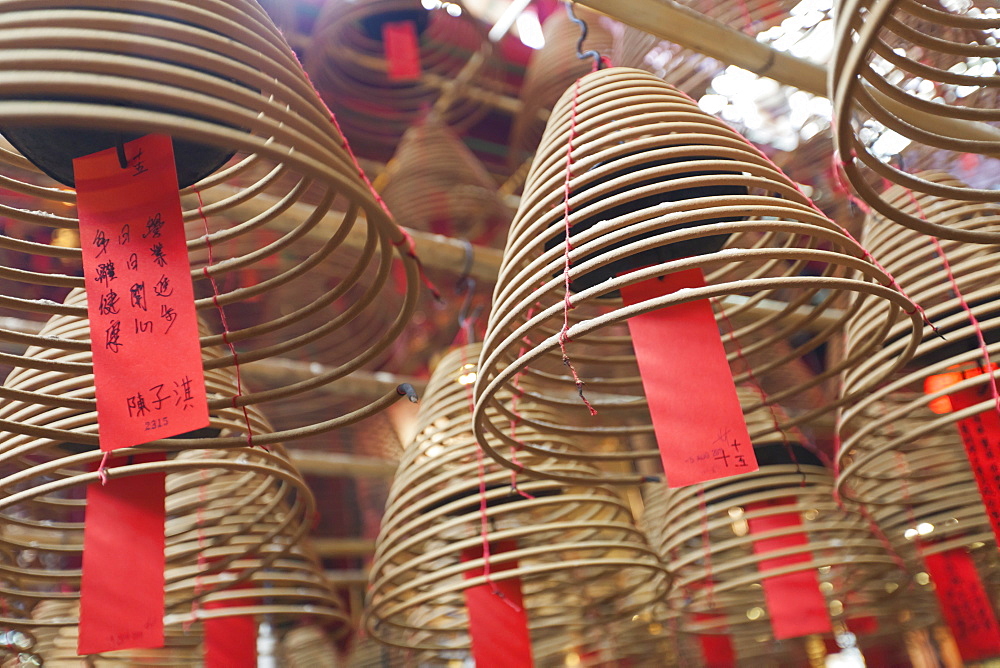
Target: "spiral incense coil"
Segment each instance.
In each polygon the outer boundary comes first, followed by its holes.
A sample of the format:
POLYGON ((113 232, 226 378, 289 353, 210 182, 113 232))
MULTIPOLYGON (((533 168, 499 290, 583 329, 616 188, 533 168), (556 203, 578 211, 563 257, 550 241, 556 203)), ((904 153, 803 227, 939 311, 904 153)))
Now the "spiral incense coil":
POLYGON ((361 155, 382 160, 389 159, 402 134, 432 106, 439 111, 445 123, 459 132, 481 119, 490 108, 461 89, 469 83, 499 79, 492 46, 484 30, 466 10, 455 18, 443 9, 426 11, 418 0, 371 0, 364 2, 349 0, 327 0, 320 11, 305 60, 306 68, 320 93, 335 114, 348 139, 361 155), (415 80, 394 80, 390 75, 382 34, 384 23, 411 20, 417 33, 421 76, 415 80))
MULTIPOLYGON (((417 650, 460 650, 469 648, 468 618, 463 591, 486 583, 485 576, 469 573, 484 567, 482 555, 463 560, 463 553, 482 549, 484 520, 491 545, 505 544, 509 548, 489 555, 494 583, 519 577, 533 642, 554 628, 572 628, 583 619, 598 625, 632 617, 662 595, 666 583, 655 556, 632 522, 631 513, 618 496, 606 488, 568 486, 548 481, 518 480, 520 493, 511 490, 511 473, 489 462, 479 483, 480 454, 470 427, 470 385, 479 345, 456 349, 443 358, 432 376, 419 413, 417 435, 406 450, 389 497, 371 573, 364 622, 368 634, 386 644, 417 650)), ((541 469, 572 470, 586 466, 575 462, 563 463, 526 453, 523 458, 541 469)), ((515 428, 515 435, 522 440, 538 438, 531 429, 515 428)), ((550 438, 549 447, 572 447, 570 440, 550 438)), ((535 412, 526 405, 525 415, 535 412)))
POLYGON ((859 195, 885 218, 927 234, 969 242, 994 244, 1000 241, 1000 229, 993 213, 975 227, 951 226, 947 221, 933 221, 893 204, 890 185, 907 188, 919 196, 927 195, 954 202, 958 207, 1000 203, 996 185, 994 159, 1000 151, 998 96, 1000 80, 996 75, 997 48, 991 35, 1000 25, 1000 18, 978 7, 964 6, 957 11, 932 0, 844 0, 837 9, 834 57, 830 65, 837 149, 846 175, 859 195), (937 168, 956 169, 973 154, 987 157, 988 164, 980 164, 977 186, 923 178, 916 170, 931 156, 937 168), (906 149, 885 147, 888 142, 906 149))
POLYGON ((311 668, 319 666, 334 668, 341 665, 339 654, 331 642, 329 636, 320 628, 314 625, 296 627, 287 632, 282 640, 281 649, 284 665, 290 668, 311 668))
POLYGON ((700 634, 726 633, 734 637, 771 635, 761 582, 769 576, 807 571, 816 571, 820 590, 827 596, 833 622, 846 616, 871 614, 853 602, 886 596, 885 584, 904 585, 909 575, 900 569, 859 512, 840 509, 833 497, 833 480, 827 468, 808 464, 771 464, 751 474, 675 489, 659 485, 647 485, 644 524, 663 527, 656 546, 675 579, 675 594, 671 599, 681 613, 679 628, 685 632, 700 634), (808 542, 781 547, 782 554, 806 556, 805 560, 778 566, 765 564, 768 552, 754 553, 754 542, 788 532, 789 528, 750 532, 750 521, 776 513, 797 513, 808 542), (780 505, 767 507, 776 500, 780 505))
POLYGON ((396 213, 396 221, 405 227, 468 239, 477 243, 487 244, 505 235, 512 213, 499 198, 496 183, 476 157, 462 142, 457 135, 434 117, 419 122, 406 131, 386 172, 387 182, 381 193, 388 206, 396 213))
MULTIPOLYGON (((46 178, 27 158, 61 179, 70 158, 65 138, 109 138, 157 133, 172 135, 183 181, 196 181, 180 191, 198 312, 215 330, 202 336, 203 350, 231 342, 236 350, 205 361, 209 371, 278 358, 299 359, 317 340, 351 341, 330 368, 308 380, 276 381, 273 387, 239 396, 238 402, 250 406, 314 392, 384 354, 409 319, 417 298, 416 266, 403 233, 364 184, 341 136, 282 36, 255 2, 212 0, 196 4, 149 0, 94 7, 58 0, 27 3, 0 1, 3 66, 0 70, 0 132, 16 145, 31 149, 27 157, 0 149, 0 214, 9 221, 1 244, 0 305, 5 315, 42 321, 54 314, 85 316, 84 304, 58 304, 69 289, 84 286, 78 274, 81 249, 48 243, 53 232, 76 230, 75 193, 46 178), (359 338, 348 324, 395 308, 390 327, 359 338), (342 280, 317 293, 318 268, 333 263, 351 268, 342 280), (219 308, 235 314, 245 308, 254 314, 223 335, 219 308), (185 165, 207 156, 224 163, 219 170, 188 174, 185 165), (228 254, 229 242, 248 236, 272 239, 228 254), (406 288, 389 274, 397 252, 405 264, 406 288), (257 268, 268 278, 253 285, 243 284, 242 278, 257 268), (388 307, 379 296, 403 288, 404 297, 388 307), (258 302, 264 299, 287 307, 261 312, 258 302), (41 300, 24 299, 21 295, 43 289, 41 300), (352 292, 357 297, 347 306, 337 299, 352 292), (307 302, 295 302, 302 292, 316 295, 307 302), (277 260, 280 270, 266 274, 277 260)), ((89 349, 89 341, 24 334, 5 328, 0 331, 2 341, 48 348, 70 357, 89 349)), ((272 443, 337 427, 348 420, 331 415, 325 420, 267 436, 272 443)), ((91 372, 89 367, 52 359, 45 367, 79 375, 91 372)), ((12 366, 42 364, 8 352, 3 361, 12 366)), ((233 404, 234 395, 216 397, 210 410, 233 404)), ((399 397, 389 395, 367 409, 367 415, 399 397)), ((79 435, 95 446, 97 434, 79 435)), ((43 402, 52 400, 37 396, 16 399, 43 402)))
MULTIPOLYGON (((254 405, 244 412, 231 406, 210 412, 210 425, 202 437, 160 441, 175 447, 162 448, 154 444, 134 447, 136 453, 181 449, 179 456, 162 461, 112 464, 109 477, 167 472, 167 607, 190 608, 192 602, 230 584, 214 578, 238 561, 247 578, 257 569, 278 568, 273 564, 301 558, 291 556, 315 510, 312 494, 280 444, 266 450, 254 448, 203 449, 236 441, 246 446, 253 441, 247 433, 248 424, 254 436, 269 434, 270 426, 254 405)), ((1 418, 20 427, 17 432, 0 432, 0 572, 5 599, 13 602, 0 617, 0 623, 23 624, 35 603, 42 600, 72 601, 78 598, 86 486, 100 478, 95 469, 103 454, 83 441, 96 430, 97 415, 87 403, 50 406, 7 400, 0 407, 1 418), (53 582, 62 588, 53 592, 53 582)), ((21 366, 9 373, 4 388, 16 396, 50 396, 57 400, 94 401, 93 377, 21 366)), ((69 315, 53 316, 40 335, 83 341, 88 335, 86 321, 69 315)), ((206 372, 208 393, 233 394, 236 379, 224 368, 206 372)), ((52 348, 30 348, 25 354, 28 359, 59 360, 60 354, 52 348)), ((72 361, 89 365, 90 352, 79 352, 72 361)), ((82 299, 82 294, 71 294, 68 303, 82 299)), ((343 615, 338 610, 328 616, 343 615)))
MULTIPOLYGON (((744 407, 746 412, 796 397, 842 372, 853 379, 876 365, 893 368, 904 363, 917 341, 919 314, 857 243, 811 205, 790 180, 734 131, 699 109, 694 102, 649 73, 614 67, 585 76, 557 104, 534 162, 505 249, 475 385, 475 428, 477 438, 494 460, 516 469, 506 452, 521 446, 507 436, 509 422, 518 420, 544 434, 622 436, 653 433, 625 319, 659 308, 710 297, 736 382, 764 387, 770 395, 744 407), (884 320, 872 324, 837 363, 799 382, 786 383, 807 353, 840 332, 853 313, 872 302, 887 305, 884 320), (708 287, 689 289, 625 307, 616 297, 620 287, 665 274, 695 268, 703 269, 708 287), (550 421, 519 417, 508 394, 551 408, 550 421), (890 356, 880 348, 894 322, 912 332, 901 340, 909 347, 890 356), (578 386, 561 357, 560 338, 598 415, 592 418, 578 395, 578 386), (786 340, 812 328, 808 342, 794 347, 786 340), (564 195, 568 186, 570 216, 564 221, 564 195), (570 132, 575 136, 570 161, 566 155, 570 132), (695 194, 674 202, 673 190, 695 194), (646 265, 624 277, 614 274, 646 265), (566 253, 567 226, 572 244, 566 253), (766 312, 752 309, 770 303, 766 312)), ((566 451, 549 453, 553 457, 626 462, 660 457, 654 448, 631 450, 621 447, 613 452, 566 451)), ((834 409, 832 403, 776 417, 783 430, 834 409)), ((644 479, 637 474, 604 474, 578 481, 636 483, 644 479)))
MULTIPOLYGON (((920 304, 938 332, 925 325, 924 338, 909 364, 895 373, 885 365, 873 367, 866 376, 854 376, 844 384, 845 393, 876 379, 881 385, 846 409, 840 424, 843 436, 838 483, 841 494, 868 504, 916 504, 939 501, 950 495, 949 484, 971 479, 958 428, 960 420, 994 408, 979 338, 980 332, 992 360, 1000 351, 1000 295, 997 285, 996 253, 993 246, 980 246, 944 239, 938 241, 915 230, 903 230, 886 224, 885 219, 875 215, 865 222, 864 235, 867 246, 915 302, 920 304), (966 396, 977 391, 973 405, 952 411, 950 396, 966 396), (955 383, 938 388, 927 385, 945 374, 957 374, 955 383)), ((994 207, 988 204, 966 204, 925 194, 916 195, 899 185, 888 190, 885 195, 904 213, 922 212, 932 224, 967 230, 977 229, 994 207)), ((866 335, 865 327, 885 316, 885 310, 877 307, 860 309, 846 331, 848 343, 866 335)), ((891 332, 886 351, 900 351, 905 334, 897 327, 891 332)), ((924 172, 919 175, 928 182, 945 183, 955 181, 941 172, 924 172)))

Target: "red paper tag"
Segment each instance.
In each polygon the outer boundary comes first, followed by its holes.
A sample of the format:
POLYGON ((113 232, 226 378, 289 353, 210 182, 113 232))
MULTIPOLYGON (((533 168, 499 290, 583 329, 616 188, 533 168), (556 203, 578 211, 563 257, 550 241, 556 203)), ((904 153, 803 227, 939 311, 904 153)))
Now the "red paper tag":
MULTIPOLYGON (((257 649, 256 645, 258 634, 257 623, 254 615, 236 615, 223 617, 206 617, 203 622, 204 640, 204 668, 256 668, 258 664, 257 649)), ((206 602, 203 607, 209 611, 251 605, 254 599, 226 599, 206 602)), ((229 589, 247 588, 251 585, 245 581, 229 589)))
POLYGON ((207 427, 209 420, 196 313, 171 138, 161 135, 150 135, 123 145, 129 166, 122 168, 115 148, 74 160, 84 272, 88 301, 101 449, 107 452, 207 427))
MULTIPOLYGON (((820 590, 817 572, 812 568, 797 572, 769 577, 766 571, 798 563, 809 562, 812 555, 807 551, 791 555, 761 559, 759 563, 765 599, 774 636, 777 640, 831 632, 832 626, 826 601, 820 590)), ((753 511, 792 505, 795 501, 788 499, 775 499, 745 505, 750 534, 758 535, 790 527, 802 526, 799 511, 794 511, 765 516, 751 516, 753 511)), ((754 539, 753 547, 754 553, 759 555, 800 545, 808 545, 808 538, 804 531, 785 535, 754 539)))
MULTIPOLYGON (((957 425, 988 516, 995 535, 1000 539, 1000 458, 1000 416, 995 409, 991 400, 984 412, 958 421, 957 425)), ((980 403, 986 399, 993 399, 988 384, 956 392, 948 396, 953 410, 957 411, 980 403)))
MULTIPOLYGON (((477 666, 503 666, 507 668, 532 668, 533 662, 531 641, 519 578, 511 578, 469 588, 465 590, 465 598, 468 611, 473 657, 477 666), (494 587, 501 593, 502 597, 494 593, 494 587)), ((516 549, 516 544, 513 540, 490 543, 490 554, 493 556, 516 549)), ((517 561, 495 563, 490 560, 490 574, 500 573, 517 567, 517 561)), ((481 545, 464 550, 461 558, 463 562, 481 558, 483 553, 481 545)), ((476 568, 465 572, 464 577, 468 579, 483 575, 483 568, 476 568)))
MULTIPOLYGON (((698 640, 703 655, 705 668, 732 668, 736 665, 735 660, 735 652, 729 635, 709 634, 698 634, 698 640)), ((695 613, 694 618, 696 622, 711 621, 719 618, 721 616, 703 613, 695 613)))
MULTIPOLYGON (((627 320, 668 484, 672 488, 755 471, 758 467, 722 342, 711 306, 705 299, 659 309, 627 320)), ((620 289, 625 305, 632 305, 688 288, 705 287, 701 269, 691 269, 651 279, 620 289)))
POLYGON ((924 561, 933 582, 942 612, 965 662, 979 661, 1000 656, 1000 628, 990 600, 970 555, 962 547, 924 556, 924 561))
POLYGON ((390 80, 418 80, 421 76, 421 68, 419 44, 415 24, 411 21, 400 21, 383 23, 382 32, 385 56, 388 66, 387 74, 390 80))
MULTIPOLYGON (((115 477, 113 470, 106 485, 91 483, 87 489, 81 586, 78 654, 85 655, 124 649, 163 647, 164 642, 165 564, 165 473, 115 477)), ((128 456, 129 460, 139 463, 165 460, 163 453, 128 456)), ((111 460, 113 465, 127 459, 123 456, 111 460)))

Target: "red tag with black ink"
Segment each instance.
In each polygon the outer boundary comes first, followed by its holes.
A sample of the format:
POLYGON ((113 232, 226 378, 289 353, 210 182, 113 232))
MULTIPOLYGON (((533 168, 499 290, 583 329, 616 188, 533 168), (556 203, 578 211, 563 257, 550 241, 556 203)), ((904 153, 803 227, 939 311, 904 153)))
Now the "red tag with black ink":
MULTIPOLYGON (((165 567, 165 473, 115 477, 113 468, 106 484, 90 483, 87 488, 81 584, 78 653, 84 655, 126 649, 162 647, 164 643, 165 567)), ((136 463, 164 461, 164 453, 129 455, 126 460, 136 463)), ((111 467, 125 462, 125 455, 111 459, 111 467)))
POLYGON ((963 547, 925 556, 924 560, 928 573, 931 577, 943 615, 953 635, 964 662, 977 662, 1000 656, 1000 628, 989 596, 969 553, 963 547))
MULTIPOLYGON (((477 666, 504 666, 508 668, 532 668, 533 662, 531 642, 519 579, 512 578, 472 587, 465 590, 473 657, 477 666)), ((490 543, 490 554, 493 556, 516 549, 516 542, 511 540, 490 543)), ((491 560, 489 564, 490 574, 498 574, 517 567, 517 561, 508 561, 495 563, 491 560)), ((463 562, 482 558, 483 552, 481 545, 464 550, 461 558, 463 562)), ((482 576, 484 571, 481 567, 464 572, 465 579, 482 576)))
POLYGON ((388 66, 387 75, 390 80, 418 80, 421 76, 421 68, 419 44, 415 23, 411 21, 400 21, 383 23, 382 32, 385 56, 388 66))
MULTIPOLYGON (((674 488, 758 470, 729 364, 709 300, 703 299, 658 309, 627 320, 669 488, 674 488)), ((685 289, 705 287, 704 278, 700 268, 673 273, 623 287, 621 293, 625 304, 630 306, 685 289)))
MULTIPOLYGON (((1000 415, 994 405, 991 388, 987 383, 939 397, 930 404, 936 414, 962 410, 989 400, 984 412, 956 421, 966 453, 995 536, 1000 540, 1000 415)), ((946 373, 928 377, 925 381, 925 393, 931 393, 942 390, 965 379, 981 375, 986 371, 981 368, 950 370, 946 373)))
MULTIPOLYGON (((774 636, 778 640, 816 634, 830 633, 832 629, 827 603, 819 587, 818 575, 815 569, 809 568, 796 572, 780 575, 767 575, 768 571, 799 563, 810 562, 812 558, 810 551, 802 551, 794 554, 760 559, 758 568, 761 574, 765 600, 774 636)), ((750 535, 758 536, 790 527, 801 527, 801 519, 792 499, 774 499, 745 505, 750 535), (754 512, 789 505, 790 511, 764 516, 754 516, 754 512)), ((754 538, 753 552, 760 555, 808 544, 808 537, 804 530, 790 534, 754 538)))
POLYGON ((208 427, 209 419, 196 312, 171 139, 163 135, 149 135, 124 144, 127 166, 122 168, 116 148, 74 159, 81 241, 91 335, 101 449, 107 452, 208 427))

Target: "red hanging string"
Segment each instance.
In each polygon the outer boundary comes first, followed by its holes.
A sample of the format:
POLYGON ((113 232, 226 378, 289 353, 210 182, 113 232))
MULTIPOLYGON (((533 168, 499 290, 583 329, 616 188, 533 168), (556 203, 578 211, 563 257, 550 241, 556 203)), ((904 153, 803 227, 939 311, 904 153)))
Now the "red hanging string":
MULTIPOLYGON (((521 612, 522 608, 503 594, 492 579, 490 575, 490 551, 487 491, 485 478, 486 472, 484 454, 481 447, 476 443, 477 466, 479 494, 480 528, 482 548, 483 568, 482 572, 484 580, 490 587, 491 593, 501 599, 509 606, 517 612, 521 612)), ((465 387, 470 417, 474 410, 474 400, 472 384, 468 383, 465 387)), ((464 344, 460 349, 461 368, 463 372, 468 362, 466 354, 466 348, 464 344)))
POLYGON ((571 108, 569 135, 567 144, 563 202, 563 219, 565 232, 563 280, 565 290, 563 304, 564 320, 562 328, 559 334, 559 344, 562 356, 562 361, 570 370, 580 398, 592 416, 598 414, 596 410, 585 396, 584 391, 584 383, 568 355, 566 345, 569 340, 568 332, 570 327, 569 320, 569 311, 574 307, 571 302, 570 273, 570 252, 573 248, 570 237, 571 233, 570 213, 570 183, 572 176, 573 154, 573 143, 576 138, 577 106, 581 79, 577 79, 574 84, 571 108))
MULTIPOLYGON (((935 236, 930 236, 936 253, 940 259, 945 270, 952 289, 956 296, 962 309, 966 312, 967 316, 975 331, 978 344, 983 355, 986 369, 993 370, 988 347, 981 325, 960 289, 947 256, 939 240, 935 236)), ((1000 390, 998 390, 995 372, 990 372, 990 387, 994 403, 994 409, 1000 415, 1000 390)), ((916 208, 921 218, 927 220, 926 213, 911 189, 906 188, 907 195, 916 208)))
MULTIPOLYGON (((362 180, 375 200, 391 220, 395 220, 388 207, 377 191, 368 177, 350 146, 342 129, 334 114, 324 102, 318 90, 305 70, 299 62, 301 72, 322 106, 331 122, 336 129, 339 137, 341 147, 349 157, 356 172, 362 180)), ((416 252, 414 239, 403 227, 397 226, 404 238, 397 242, 392 242, 393 246, 399 247, 406 243, 406 255, 415 261, 421 280, 431 293, 434 300, 440 304, 444 301, 439 290, 427 275, 422 263, 416 252)))
POLYGON ((213 250, 208 220, 204 211, 201 193, 195 190, 198 200, 198 211, 204 224, 206 245, 208 257, 208 264, 202 268, 203 274, 210 282, 213 292, 212 299, 219 313, 221 325, 223 329, 222 338, 233 357, 235 378, 237 386, 237 394, 232 397, 232 407, 241 409, 246 424, 248 447, 253 447, 253 430, 246 405, 238 406, 238 399, 243 396, 243 391, 241 371, 237 352, 234 345, 229 338, 230 331, 224 309, 219 300, 219 289, 213 274, 209 273, 209 267, 213 266, 214 262, 213 250))
POLYGON ((711 554, 711 543, 709 535, 707 504, 705 497, 703 484, 699 484, 698 489, 699 506, 701 514, 702 540, 706 571, 706 600, 707 604, 710 608, 715 606, 714 593, 714 579, 711 554))

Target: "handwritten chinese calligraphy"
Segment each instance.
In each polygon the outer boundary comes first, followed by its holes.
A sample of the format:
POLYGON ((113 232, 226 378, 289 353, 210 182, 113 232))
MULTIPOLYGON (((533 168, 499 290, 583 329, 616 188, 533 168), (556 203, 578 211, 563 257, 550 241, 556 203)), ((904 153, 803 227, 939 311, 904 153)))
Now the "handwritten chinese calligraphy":
POLYGON ((83 250, 91 327, 101 449, 106 451, 130 446, 203 428, 209 423, 192 283, 170 137, 151 135, 125 144, 128 166, 122 169, 115 148, 74 160, 82 238, 92 240, 83 250))
POLYGON ((933 581, 942 612, 965 662, 976 662, 997 656, 1000 652, 1000 628, 989 597, 970 554, 963 547, 925 555, 924 559, 927 570, 933 581))

